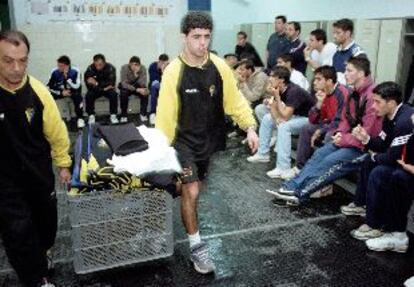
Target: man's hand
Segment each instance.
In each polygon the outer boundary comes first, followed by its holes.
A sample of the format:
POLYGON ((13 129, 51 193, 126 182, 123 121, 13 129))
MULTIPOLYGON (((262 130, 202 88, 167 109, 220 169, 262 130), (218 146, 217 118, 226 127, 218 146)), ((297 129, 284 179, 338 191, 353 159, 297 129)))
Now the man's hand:
POLYGON ((303 51, 305 59, 309 59, 311 54, 312 50, 309 45, 303 50, 303 51))
POLYGON ((370 138, 366 130, 360 125, 357 125, 352 131, 352 135, 357 139, 363 143, 365 145, 368 143, 370 138))
POLYGON ((317 91, 315 95, 317 99, 317 103, 316 105, 318 109, 321 109, 322 105, 323 102, 327 95, 326 94, 326 93, 320 90, 318 91, 317 91))
POLYGON ((98 83, 95 78, 91 77, 88 77, 90 78, 86 78, 88 79, 86 80, 89 85, 96 86, 98 85, 98 83))
POLYGON ((400 159, 401 160, 397 160, 397 162, 401 165, 403 169, 410 173, 414 175, 414 165, 405 163, 404 161, 400 159))
POLYGON ((332 140, 335 145, 339 146, 339 144, 342 138, 342 133, 338 132, 333 136, 332 135, 332 140))
POLYGON ((103 89, 104 91, 108 91, 113 89, 115 88, 111 85, 108 86, 103 89))
POLYGON ((66 89, 62 91, 62 96, 65 97, 70 97, 71 95, 71 91, 68 89, 66 89))
POLYGON ((252 128, 248 128, 247 131, 247 141, 250 149, 253 154, 256 153, 257 150, 259 145, 259 139, 254 129, 252 128))
POLYGON ((150 93, 149 92, 147 88, 136 88, 136 92, 142 94, 140 95, 146 96, 150 93))
POLYGON ((321 130, 319 129, 317 129, 314 133, 311 138, 311 147, 313 148, 317 147, 315 145, 316 141, 320 138, 321 134, 321 130))
POLYGON ((70 168, 64 167, 60 168, 59 169, 59 180, 61 184, 69 184, 71 179, 71 173, 69 169, 70 168))

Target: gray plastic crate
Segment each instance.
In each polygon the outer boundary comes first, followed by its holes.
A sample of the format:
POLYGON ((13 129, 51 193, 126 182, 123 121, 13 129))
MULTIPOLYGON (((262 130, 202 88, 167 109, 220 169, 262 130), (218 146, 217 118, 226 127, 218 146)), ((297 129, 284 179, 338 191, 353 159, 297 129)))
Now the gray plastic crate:
POLYGON ((172 214, 172 197, 168 192, 143 189, 125 195, 110 191, 105 191, 82 195, 75 197, 69 197, 72 245, 74 253, 74 268, 76 273, 83 274, 151 260, 171 256, 173 251, 172 214))

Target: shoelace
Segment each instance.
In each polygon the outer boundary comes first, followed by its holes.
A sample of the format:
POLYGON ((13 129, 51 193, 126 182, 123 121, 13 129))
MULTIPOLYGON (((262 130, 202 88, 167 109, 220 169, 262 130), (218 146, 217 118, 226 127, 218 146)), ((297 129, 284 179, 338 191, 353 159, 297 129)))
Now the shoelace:
POLYGON ((208 255, 208 251, 204 248, 206 247, 203 247, 199 248, 196 252, 197 259, 198 258, 200 259, 198 260, 206 263, 209 263, 210 261, 210 259, 208 255))

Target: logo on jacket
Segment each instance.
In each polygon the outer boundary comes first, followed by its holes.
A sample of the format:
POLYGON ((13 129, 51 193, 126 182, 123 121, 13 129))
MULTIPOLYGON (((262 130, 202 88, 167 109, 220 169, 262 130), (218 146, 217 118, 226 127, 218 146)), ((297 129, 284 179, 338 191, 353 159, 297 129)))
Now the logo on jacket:
POLYGON ((196 88, 192 88, 194 89, 187 89, 186 88, 185 93, 190 94, 194 94, 199 93, 199 90, 196 88))
POLYGON ((209 88, 209 92, 211 97, 213 97, 215 93, 216 89, 215 85, 211 85, 209 88))

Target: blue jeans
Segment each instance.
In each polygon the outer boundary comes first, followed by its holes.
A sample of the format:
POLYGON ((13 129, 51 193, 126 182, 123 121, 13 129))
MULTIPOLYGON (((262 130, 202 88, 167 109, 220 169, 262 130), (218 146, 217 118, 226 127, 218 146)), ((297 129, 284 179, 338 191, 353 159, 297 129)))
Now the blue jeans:
POLYGON ((263 155, 269 153, 270 149, 270 142, 272 135, 273 130, 277 129, 277 142, 275 147, 275 151, 277 155, 276 167, 285 170, 291 168, 291 135, 298 135, 303 126, 305 126, 308 122, 308 118, 298 116, 294 116, 289 120, 285 122, 281 123, 277 125, 276 124, 270 113, 264 115, 264 116, 260 125, 259 134, 259 145, 258 154, 263 155))
POLYGON ((260 104, 255 107, 255 114, 259 122, 260 123, 265 115, 269 113, 270 110, 264 104, 260 104))
POLYGON ((156 113, 156 110, 158 98, 160 87, 160 82, 156 80, 152 82, 150 89, 151 98, 150 101, 150 114, 156 113))
POLYGON ((302 201, 308 199, 310 195, 321 188, 350 173, 358 169, 367 155, 357 148, 341 148, 331 143, 327 143, 322 147, 316 150, 311 158, 297 176, 283 184, 283 188, 295 191, 295 195, 302 201))

